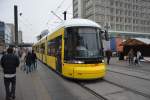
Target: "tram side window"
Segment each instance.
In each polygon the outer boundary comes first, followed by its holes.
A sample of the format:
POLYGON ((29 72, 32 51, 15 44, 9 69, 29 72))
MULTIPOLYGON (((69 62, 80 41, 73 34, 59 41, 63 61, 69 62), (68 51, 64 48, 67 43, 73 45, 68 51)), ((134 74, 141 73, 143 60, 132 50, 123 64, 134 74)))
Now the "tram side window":
POLYGON ((54 40, 50 40, 49 42, 48 40, 48 48, 47 52, 48 50, 47 54, 50 56, 55 56, 55 44, 56 44, 54 40))
POLYGON ((39 52, 39 46, 36 46, 35 50, 38 54, 39 52))
POLYGON ((62 37, 63 36, 60 36, 52 40, 48 41, 48 50, 47 51, 49 52, 47 52, 49 56, 56 56, 58 52, 61 52, 61 47, 62 39, 61 41, 62 37))
POLYGON ((56 54, 57 58, 59 56, 61 56, 62 43, 62 36, 60 36, 55 39, 56 43, 55 47, 56 49, 56 54))
POLYGON ((38 45, 37 50, 38 54, 40 50, 40 46, 38 45))
POLYGON ((38 46, 36 46, 36 51, 38 54, 38 46))
POLYGON ((45 52, 45 44, 43 44, 45 43, 41 44, 40 49, 40 53, 44 54, 45 52))

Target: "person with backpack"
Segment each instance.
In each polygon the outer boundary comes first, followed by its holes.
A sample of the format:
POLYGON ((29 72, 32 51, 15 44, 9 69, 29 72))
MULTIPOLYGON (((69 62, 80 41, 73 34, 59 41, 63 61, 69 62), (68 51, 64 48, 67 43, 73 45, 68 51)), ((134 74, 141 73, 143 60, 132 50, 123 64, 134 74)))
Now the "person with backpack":
POLYGON ((112 56, 112 51, 110 50, 106 50, 106 52, 107 64, 110 64, 110 60, 112 56))
POLYGON ((32 63, 32 55, 30 51, 28 51, 27 55, 25 57, 26 70, 26 72, 27 74, 32 71, 32 65, 31 67, 32 63))
POLYGON ((32 69, 36 70, 37 66, 37 57, 35 53, 34 54, 34 50, 32 50, 32 55, 31 53, 32 57, 32 66, 33 68, 32 69))
POLYGON ((8 48, 7 50, 7 54, 3 55, 1 59, 1 64, 3 69, 4 75, 4 82, 6 93, 6 100, 8 100, 15 99, 15 95, 16 83, 16 69, 19 65, 20 63, 19 59, 13 52, 13 48, 8 48), (10 87, 11 85, 11 89, 10 87))
POLYGON ((137 59, 137 64, 140 64, 140 59, 142 55, 140 51, 137 51, 137 55, 136 53, 137 59))

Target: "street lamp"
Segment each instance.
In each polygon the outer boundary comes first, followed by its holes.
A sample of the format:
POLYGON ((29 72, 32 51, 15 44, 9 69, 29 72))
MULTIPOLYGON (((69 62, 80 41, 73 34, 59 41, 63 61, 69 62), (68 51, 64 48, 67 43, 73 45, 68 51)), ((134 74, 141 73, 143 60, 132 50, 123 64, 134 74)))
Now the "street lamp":
POLYGON ((18 9, 17 5, 14 5, 14 18, 15 30, 15 44, 17 47, 18 43, 18 9))

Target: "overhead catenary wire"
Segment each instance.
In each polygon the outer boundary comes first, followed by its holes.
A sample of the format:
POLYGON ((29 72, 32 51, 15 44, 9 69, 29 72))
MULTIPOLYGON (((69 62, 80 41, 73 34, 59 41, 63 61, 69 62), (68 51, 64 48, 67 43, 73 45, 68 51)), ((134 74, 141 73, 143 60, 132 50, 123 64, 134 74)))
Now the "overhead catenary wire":
MULTIPOLYGON (((62 8, 62 6, 63 6, 66 1, 67 3, 67 0, 62 0, 58 6, 57 5, 56 9, 51 11, 51 12, 55 17, 59 19, 59 20, 57 20, 53 22, 52 21, 50 22, 50 18, 46 23, 47 28, 49 25, 49 23, 55 23, 56 24, 61 23, 63 20, 63 18, 60 18, 63 16, 59 14, 62 14, 62 12, 67 11, 67 14, 72 15, 72 11, 68 11, 68 10, 71 6, 72 4, 72 0, 70 4, 69 2, 69 6, 68 4, 66 5, 64 5, 66 6, 62 8), (58 21, 60 20, 60 22, 58 21), (61 9, 61 10, 60 11, 60 9, 61 9), (57 21, 59 22, 56 22, 57 21)), ((68 17, 71 18, 73 17, 68 17)), ((70 1, 71 0, 69 0, 69 1, 70 1)))
POLYGON ((54 11, 51 11, 52 14, 56 16, 56 17, 62 21, 63 21, 63 19, 57 15, 54 11))
MULTIPOLYGON (((55 13, 61 8, 61 7, 65 1, 66 0, 62 0, 58 6, 57 5, 56 9, 51 11, 51 15, 52 14, 60 20, 61 20, 62 23, 63 19, 55 13)), ((50 18, 46 23, 47 28, 50 21, 50 18)))
POLYGON ((58 5, 54 11, 55 12, 57 12, 61 7, 65 1, 66 0, 62 0, 59 5, 58 5))
POLYGON ((72 5, 72 3, 70 3, 68 7, 67 5, 67 9, 66 7, 65 11, 69 11, 68 10, 72 5))
POLYGON ((19 13, 19 14, 24 21, 25 19, 26 24, 27 22, 29 26, 30 24, 32 27, 32 25, 29 20, 26 20, 28 19, 23 16, 22 17, 22 13, 19 13))
POLYGON ((21 25, 25 25, 23 26, 28 27, 28 30, 29 28, 32 32, 32 28, 26 23, 21 19, 19 19, 19 22, 23 24, 21 25))

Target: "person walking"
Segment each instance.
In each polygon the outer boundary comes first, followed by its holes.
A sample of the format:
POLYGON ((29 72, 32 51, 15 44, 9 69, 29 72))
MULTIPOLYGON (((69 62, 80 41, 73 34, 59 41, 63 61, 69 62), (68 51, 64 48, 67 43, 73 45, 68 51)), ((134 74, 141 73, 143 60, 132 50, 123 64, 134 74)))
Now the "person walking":
POLYGON ((128 54, 128 56, 129 64, 133 64, 134 58, 134 53, 133 49, 131 49, 128 54))
POLYGON ((32 58, 32 67, 34 68, 31 68, 35 70, 37 68, 37 64, 36 60, 37 62, 37 57, 35 53, 34 54, 34 50, 32 50, 32 55, 31 53, 32 57, 31 60, 32 58))
POLYGON ((140 59, 142 55, 140 51, 137 51, 137 55, 136 53, 137 59, 137 64, 140 64, 140 59))
POLYGON ((31 64, 32 66, 32 55, 30 51, 29 50, 25 58, 26 68, 26 70, 27 74, 32 71, 31 64))
POLYGON ((110 62, 111 57, 112 55, 112 51, 111 50, 107 50, 106 53, 107 60, 107 64, 111 63, 110 62))
POLYGON ((25 63, 26 65, 25 61, 26 53, 24 50, 20 59, 21 63, 22 63, 21 66, 21 70, 26 71, 26 67, 25 63))
POLYGON ((7 50, 7 54, 4 55, 1 59, 1 64, 3 69, 4 75, 4 82, 6 93, 6 100, 8 100, 15 99, 15 95, 16 81, 16 69, 19 65, 20 63, 19 59, 13 52, 13 48, 8 48, 7 50), (11 85, 11 89, 10 87, 11 85))

